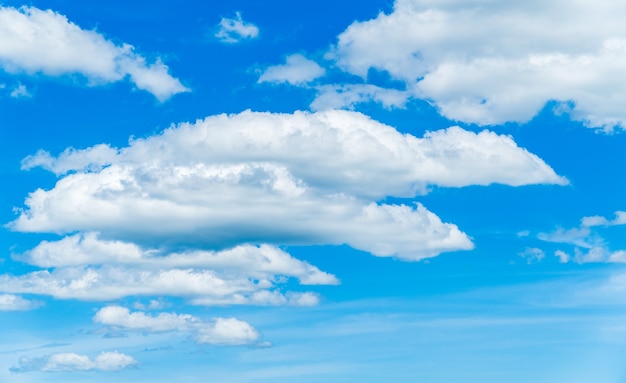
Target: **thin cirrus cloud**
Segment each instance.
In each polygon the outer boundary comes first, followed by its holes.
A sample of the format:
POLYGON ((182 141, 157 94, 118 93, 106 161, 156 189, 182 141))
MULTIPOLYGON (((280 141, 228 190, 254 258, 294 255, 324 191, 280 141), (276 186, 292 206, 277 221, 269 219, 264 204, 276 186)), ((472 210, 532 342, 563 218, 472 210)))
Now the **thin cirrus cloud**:
POLYGON ((217 318, 207 321, 188 314, 163 313, 153 316, 140 311, 132 312, 127 308, 119 306, 107 306, 100 309, 93 318, 94 322, 119 330, 127 332, 132 331, 144 333, 176 332, 189 334, 194 341, 200 344, 227 345, 241 345, 252 344, 257 341, 260 335, 249 323, 233 318, 217 318))
POLYGON ((354 23, 338 36, 338 41, 328 54, 344 71, 364 77, 373 69, 386 72, 394 79, 404 81, 414 97, 431 101, 446 118, 484 125, 497 124, 509 121, 527 122, 550 101, 562 103, 558 110, 569 112, 573 118, 593 127, 610 130, 617 126, 626 128, 626 113, 622 107, 626 101, 626 83, 621 73, 626 61, 626 35, 622 21, 626 15, 626 9, 620 2, 606 2, 532 1, 499 3, 495 2, 454 0, 442 2, 426 0, 397 0, 390 14, 381 13, 374 19, 354 23))
POLYGON ((57 353, 35 358, 23 357, 20 358, 17 366, 10 368, 10 371, 14 373, 39 372, 71 372, 104 371, 118 371, 136 366, 138 362, 130 356, 116 351, 110 352, 102 352, 93 359, 86 355, 71 353, 57 353))
POLYGON ((304 56, 300 54, 294 54, 286 57, 286 64, 271 66, 266 68, 258 79, 258 83, 288 83, 292 85, 302 85, 310 82, 324 75, 326 70, 314 61, 308 59, 304 56))
POLYGON ((9 226, 14 230, 28 232, 98 232, 106 239, 116 239, 154 246, 174 245, 226 247, 247 243, 300 244, 346 244, 379 256, 396 256, 410 261, 435 256, 442 252, 473 248, 470 239, 453 224, 445 223, 420 204, 415 206, 380 204, 375 202, 387 196, 404 197, 426 192, 429 185, 456 187, 500 183, 517 186, 528 184, 566 184, 567 180, 559 176, 538 157, 517 146, 511 138, 486 131, 476 134, 457 127, 429 133, 422 139, 402 134, 359 113, 343 111, 328 111, 317 113, 278 114, 245 112, 235 115, 217 115, 192 124, 181 124, 155 136, 133 141, 126 148, 109 150, 97 145, 98 155, 88 155, 89 149, 67 151, 56 159, 43 151, 24 160, 23 168, 42 166, 59 174, 66 170, 52 190, 35 190, 26 200, 26 207, 9 226))
POLYGON ((238 11, 234 18, 222 18, 217 26, 217 30, 214 36, 220 41, 227 44, 235 44, 247 39, 256 39, 259 35, 259 28, 253 24, 243 20, 241 15, 238 11))
POLYGON ((18 9, 11 7, 0 7, 0 67, 10 73, 42 74, 50 76, 59 76, 77 74, 83 75, 91 86, 121 81, 128 77, 137 88, 150 92, 159 100, 163 101, 178 93, 190 91, 180 81, 169 74, 167 67, 158 57, 154 63, 149 63, 128 44, 117 45, 96 31, 83 29, 68 20, 65 16, 51 10, 43 10, 33 7, 23 7, 18 9))

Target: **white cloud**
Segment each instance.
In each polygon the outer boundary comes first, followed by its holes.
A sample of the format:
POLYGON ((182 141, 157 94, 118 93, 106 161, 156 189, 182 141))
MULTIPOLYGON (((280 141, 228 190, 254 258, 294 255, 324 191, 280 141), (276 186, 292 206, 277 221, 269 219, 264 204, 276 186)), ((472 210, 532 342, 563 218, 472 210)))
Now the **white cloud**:
POLYGON ((9 72, 30 74, 41 73, 51 76, 60 76, 70 74, 80 74, 86 77, 91 85, 119 81, 128 76, 137 88, 148 91, 160 100, 164 100, 177 93, 189 91, 179 80, 169 75, 167 66, 158 59, 153 64, 147 64, 144 57, 136 53, 133 47, 127 44, 117 45, 95 31, 82 29, 62 15, 51 10, 44 11, 33 7, 23 7, 18 9, 10 7, 0 7, 0 67, 9 72))
POLYGON ((222 18, 218 26, 218 30, 215 35, 221 42, 228 43, 237 43, 244 39, 253 39, 258 37, 259 33, 258 27, 254 24, 243 21, 241 14, 237 11, 235 18, 222 18))
POLYGON ((26 200, 27 207, 10 226, 19 231, 66 233, 96 231, 104 237, 151 245, 157 242, 193 246, 229 246, 244 243, 311 244, 344 244, 382 256, 392 256, 416 260, 437 255, 441 252, 472 248, 471 242, 456 226, 443 222, 421 205, 414 207, 374 203, 385 196, 411 196, 426 191, 428 185, 452 186, 485 185, 497 182, 512 185, 567 182, 536 156, 517 146, 511 138, 486 131, 476 134, 457 127, 429 133, 423 138, 404 135, 359 113, 343 111, 329 111, 321 113, 276 114, 245 112, 235 115, 219 115, 191 124, 181 124, 153 137, 132 141, 128 147, 117 150, 99 146, 81 151, 67 151, 56 159, 42 152, 25 160, 24 168, 40 165, 57 172, 76 171, 61 177, 52 190, 36 190, 26 200))
POLYGON ((590 2, 548 1, 498 2, 478 0, 453 0, 441 2, 426 0, 396 0, 393 11, 389 14, 380 13, 375 19, 354 23, 338 36, 338 42, 329 54, 343 70, 366 78, 370 69, 386 71, 392 78, 405 81, 416 97, 432 101, 447 118, 481 124, 496 124, 508 121, 528 122, 550 99, 565 102, 574 118, 594 127, 609 129, 617 125, 626 128, 626 113, 622 107, 626 101, 626 80, 620 74, 626 63, 626 34, 622 22, 626 14, 626 7, 617 2, 594 3, 590 2))
POLYGON ((112 352, 102 352, 94 359, 89 358, 88 356, 74 353, 57 353, 38 358, 21 357, 19 360, 19 365, 11 368, 10 370, 15 373, 31 372, 35 371, 48 372, 67 372, 90 371, 117 371, 132 367, 138 364, 136 360, 130 356, 114 351, 112 352))
MULTIPOLYGON (((144 249, 135 244, 113 240, 101 240, 96 233, 70 235, 58 241, 43 241, 33 249, 13 258, 47 269, 18 276, 0 275, 0 291, 49 295, 61 299, 108 300, 131 296, 173 296, 187 298, 194 304, 205 305, 229 304, 278 305, 292 305, 297 306, 318 304, 317 295, 310 293, 283 292, 276 291, 277 285, 286 283, 289 277, 297 278, 302 285, 339 284, 337 278, 270 245, 241 245, 231 249, 219 251, 190 250, 170 253, 152 249, 144 249)), ((151 303, 149 308, 159 308, 151 303)))
POLYGON ((0 311, 24 311, 34 309, 42 305, 40 302, 31 301, 15 295, 9 294, 0 294, 0 311))
POLYGON ((369 102, 377 102, 383 105, 386 109, 403 107, 410 96, 409 92, 392 89, 388 89, 369 84, 346 84, 342 85, 323 85, 316 88, 317 94, 310 106, 313 111, 343 108, 352 109, 358 104, 369 102))
POLYGON ((614 219, 610 220, 601 216, 589 216, 583 217, 580 221, 580 226, 575 228, 567 229, 560 228, 551 233, 540 233, 537 238, 544 241, 574 245, 573 255, 560 249, 555 251, 554 255, 559 258, 560 263, 567 263, 571 261, 578 263, 626 263, 626 251, 622 250, 614 251, 610 250, 605 240, 598 234, 598 230, 602 227, 606 227, 626 224, 626 212, 616 210, 614 219))
POLYGON ((27 98, 32 97, 32 96, 24 84, 19 84, 11 91, 10 96, 14 98, 27 98))
POLYGON ((288 83, 294 85, 302 85, 312 81, 324 75, 326 70, 314 61, 308 59, 299 53, 287 56, 285 65, 277 65, 268 67, 261 75, 258 80, 259 83, 267 82, 274 83, 288 83))
POLYGON ((536 248, 526 248, 524 251, 518 254, 521 257, 525 259, 528 264, 537 263, 542 261, 545 257, 545 253, 542 249, 536 248))
POLYGON ((173 331, 187 333, 198 343, 221 345, 241 345, 254 343, 259 337, 259 333, 249 323, 233 318, 215 318, 210 321, 206 321, 188 314, 164 313, 153 316, 140 312, 131 312, 126 308, 119 306, 108 306, 99 310, 94 317, 94 322, 126 331, 139 331, 144 333, 173 331))

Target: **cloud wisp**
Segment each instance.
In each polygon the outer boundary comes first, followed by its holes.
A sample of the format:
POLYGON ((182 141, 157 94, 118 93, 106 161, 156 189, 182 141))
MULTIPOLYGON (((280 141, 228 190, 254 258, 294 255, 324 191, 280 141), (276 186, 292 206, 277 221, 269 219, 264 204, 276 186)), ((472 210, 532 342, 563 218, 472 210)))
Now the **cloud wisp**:
MULTIPOLYGON (((49 76, 60 76, 78 74, 87 79, 87 84, 91 86, 121 81, 127 78, 138 88, 149 92, 162 102, 178 93, 190 91, 180 81, 169 74, 168 67, 158 58, 151 64, 129 44, 117 45, 96 31, 83 29, 68 20, 65 16, 51 10, 43 10, 33 7, 23 7, 18 9, 10 7, 0 7, 0 67, 9 73, 23 73, 32 75, 40 73, 49 76)), ((14 90, 15 97, 28 95, 25 87, 14 90)))
POLYGON ((14 373, 38 372, 75 372, 98 371, 118 371, 136 366, 138 362, 130 356, 114 351, 111 352, 102 352, 93 359, 86 355, 74 353, 57 353, 35 358, 20 357, 18 366, 10 367, 10 371, 14 373))
POLYGON ((243 20, 241 15, 238 11, 234 18, 222 18, 217 27, 217 31, 214 36, 221 42, 229 44, 235 44, 247 39, 254 39, 259 37, 259 28, 253 24, 243 20))
POLYGON ((314 61, 308 59, 304 56, 300 54, 294 54, 286 57, 286 63, 281 65, 277 65, 266 68, 258 79, 258 83, 288 83, 292 85, 304 85, 324 75, 326 70, 314 61))

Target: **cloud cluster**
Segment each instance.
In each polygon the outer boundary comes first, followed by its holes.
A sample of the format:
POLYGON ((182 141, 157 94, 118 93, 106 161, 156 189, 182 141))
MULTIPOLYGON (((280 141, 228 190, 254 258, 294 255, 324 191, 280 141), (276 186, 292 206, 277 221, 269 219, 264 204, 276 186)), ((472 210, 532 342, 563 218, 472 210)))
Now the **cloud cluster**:
POLYGON ((65 372, 88 371, 117 371, 129 368, 139 364, 136 360, 130 356, 114 351, 112 352, 102 352, 96 358, 92 359, 88 356, 74 353, 56 353, 37 358, 20 357, 18 366, 12 367, 10 370, 15 373, 21 373, 38 371, 45 372, 65 372))
POLYGON ((626 33, 622 24, 626 8, 616 2, 601 3, 558 1, 530 1, 501 3, 481 0, 454 0, 439 2, 428 0, 396 0, 391 14, 382 13, 372 20, 354 23, 338 36, 338 42, 328 54, 342 70, 366 78, 371 70, 384 71, 393 78, 404 82, 414 97, 431 101, 446 118, 485 125, 511 121, 524 122, 531 119, 548 101, 557 100, 574 118, 592 126, 609 130, 616 126, 626 128, 626 115, 623 106, 626 101, 626 80, 620 74, 626 62, 626 33))
POLYGON ((214 36, 221 42, 231 44, 237 43, 245 39, 252 39, 257 38, 259 34, 259 30, 257 26, 243 20, 241 14, 237 11, 235 18, 222 18, 218 25, 218 29, 214 36))
POLYGON ((559 260, 562 263, 574 262, 579 263, 626 263, 626 251, 622 250, 614 251, 609 248, 605 240, 598 233, 599 228, 626 224, 626 212, 616 210, 614 219, 610 219, 600 216, 588 216, 582 218, 579 227, 567 229, 559 228, 551 233, 538 233, 538 239, 548 242, 560 243, 574 246, 573 251, 556 250, 554 254, 559 260))
MULTIPOLYGON (((151 92, 158 100, 165 100, 177 93, 189 91, 180 81, 169 74, 167 66, 159 59, 150 64, 128 44, 117 45, 96 31, 82 29, 62 15, 51 10, 42 10, 32 7, 23 7, 18 9, 11 7, 0 7, 0 67, 8 72, 33 74, 42 73, 49 76, 57 76, 79 74, 85 77, 90 85, 94 85, 119 81, 128 77, 137 88, 151 92)), ((15 96, 28 94, 25 88, 19 88, 15 91, 15 96)))
POLYGON ((188 314, 162 313, 152 316, 142 312, 131 312, 126 308, 119 306, 106 306, 98 311, 94 317, 94 322, 119 330, 147 333, 169 332, 171 331, 189 333, 194 341, 201 344, 226 345, 242 345, 254 343, 259 337, 259 332, 248 323, 234 318, 215 318, 208 322, 188 314))

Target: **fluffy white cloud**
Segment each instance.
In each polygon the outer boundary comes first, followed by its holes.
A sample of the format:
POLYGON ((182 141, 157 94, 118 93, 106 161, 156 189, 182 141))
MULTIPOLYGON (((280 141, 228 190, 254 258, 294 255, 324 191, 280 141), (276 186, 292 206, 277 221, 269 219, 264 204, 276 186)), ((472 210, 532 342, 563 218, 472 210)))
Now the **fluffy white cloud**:
POLYGON ((277 65, 268 67, 261 75, 258 80, 259 83, 267 82, 272 83, 288 83, 294 85, 301 85, 312 81, 324 75, 326 70, 314 61, 308 59, 299 53, 287 56, 285 65, 277 65))
POLYGON ((66 372, 89 371, 117 371, 132 367, 138 364, 136 360, 130 356, 114 351, 112 352, 102 352, 94 359, 84 355, 73 353, 57 353, 38 358, 21 357, 19 360, 19 365, 11 368, 10 370, 15 373, 38 371, 47 372, 66 372))
POLYGON ((259 337, 259 333, 249 323, 233 318, 215 318, 209 322, 188 314, 162 313, 152 316, 142 312, 131 312, 126 308, 119 306, 108 306, 99 310, 94 317, 94 322, 126 331, 139 331, 144 333, 174 331, 178 332, 189 333, 194 340, 199 343, 222 345, 241 345, 254 343, 259 337))
POLYGON ((0 311, 24 311, 33 309, 39 307, 41 304, 38 302, 27 300, 21 297, 15 295, 9 294, 0 294, 0 311))
POLYGON ((169 75, 167 66, 158 59, 153 64, 148 64, 145 58, 135 52, 133 47, 127 44, 117 45, 95 31, 82 29, 62 15, 51 10, 42 10, 32 7, 23 7, 18 9, 10 7, 0 7, 0 67, 9 72, 24 72, 30 74, 41 73, 51 76, 58 76, 77 73, 86 77, 91 85, 120 81, 128 76, 137 88, 148 91, 160 100, 164 100, 177 93, 189 91, 179 80, 169 75))
POLYGON ((391 14, 380 13, 375 19, 354 23, 339 35, 337 44, 329 54, 343 70, 365 77, 370 69, 385 71, 395 79, 405 81, 415 96, 433 102, 445 117, 480 124, 495 124, 507 121, 528 121, 550 100, 565 102, 574 118, 583 121, 590 126, 610 129, 615 126, 625 127, 626 115, 623 106, 626 101, 626 80, 620 74, 626 63, 626 34, 622 22, 626 14, 626 8, 620 2, 548 1, 498 2, 479 0, 466 1, 396 0, 391 14))
POLYGON ((222 18, 218 26, 218 29, 214 36, 222 42, 227 43, 237 43, 244 39, 250 39, 257 38, 259 34, 259 30, 256 25, 243 21, 241 14, 237 11, 235 18, 222 18))
POLYGON ((322 110, 342 108, 351 109, 358 104, 369 102, 376 102, 381 104, 387 109, 402 107, 410 96, 409 92, 392 89, 388 89, 369 84, 346 84, 342 85, 324 85, 316 87, 317 94, 310 106, 312 110, 322 110))
POLYGON ((135 244, 114 240, 101 240, 96 233, 85 233, 66 237, 58 241, 44 241, 32 250, 13 258, 47 269, 17 276, 0 275, 0 291, 49 295, 61 299, 104 300, 118 299, 127 296, 174 296, 188 298, 191 303, 202 305, 231 304, 275 305, 289 305, 300 306, 317 304, 319 298, 313 293, 281 292, 276 290, 278 285, 287 282, 289 277, 297 278, 302 285, 339 284, 337 278, 305 262, 296 259, 274 246, 264 245, 259 246, 245 245, 222 251, 189 250, 171 253, 152 249, 144 249, 135 244))
POLYGON ((20 231, 69 233, 75 231, 99 231, 103 238, 113 238, 146 244, 165 243, 182 245, 229 246, 243 243, 314 244, 344 244, 382 256, 395 256, 414 260, 435 256, 441 252, 472 248, 471 242, 456 226, 446 223, 420 205, 413 207, 374 203, 385 196, 411 196, 427 190, 428 185, 452 186, 485 185, 497 182, 512 185, 567 182, 536 156, 517 146, 511 138, 486 131, 476 134, 457 127, 429 133, 422 139, 402 134, 359 113, 343 111, 328 111, 317 113, 276 114, 245 112, 235 115, 221 115, 167 129, 162 134, 134 141, 126 148, 116 149, 99 146, 80 151, 67 151, 56 159, 43 152, 25 160, 24 168, 41 165, 57 173, 68 171, 50 191, 37 190, 27 198, 27 207, 10 226, 20 231))
POLYGON ((86 233, 66 237, 58 241, 42 241, 38 246, 18 258, 23 261, 43 268, 94 265, 116 264, 140 267, 145 270, 172 269, 182 269, 187 268, 219 270, 231 276, 236 275, 243 277, 272 280, 277 275, 298 278, 302 284, 338 284, 337 278, 305 262, 295 259, 285 252, 273 246, 267 245, 256 246, 248 245, 241 245, 231 249, 220 251, 211 251, 193 250, 165 254, 155 249, 144 250, 136 244, 112 240, 101 240, 96 233, 86 233))

